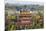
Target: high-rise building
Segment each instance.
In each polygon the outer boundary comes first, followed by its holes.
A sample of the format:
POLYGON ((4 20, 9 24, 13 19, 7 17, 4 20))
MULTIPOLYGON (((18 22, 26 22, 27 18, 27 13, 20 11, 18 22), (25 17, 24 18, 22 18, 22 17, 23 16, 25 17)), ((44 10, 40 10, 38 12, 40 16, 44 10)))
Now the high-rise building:
POLYGON ((28 12, 25 8, 23 11, 20 11, 19 19, 20 20, 16 22, 16 25, 21 27, 25 26, 24 27, 32 26, 32 17, 31 17, 32 15, 29 10, 28 12))

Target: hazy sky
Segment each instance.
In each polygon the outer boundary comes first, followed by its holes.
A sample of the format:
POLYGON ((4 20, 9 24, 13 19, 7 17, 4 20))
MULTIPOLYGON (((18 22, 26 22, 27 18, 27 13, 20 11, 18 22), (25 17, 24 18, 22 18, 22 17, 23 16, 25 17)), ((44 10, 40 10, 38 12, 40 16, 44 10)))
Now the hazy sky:
POLYGON ((11 0, 5 0, 5 3, 17 4, 36 4, 43 5, 43 2, 35 2, 27 1, 23 1, 11 0))

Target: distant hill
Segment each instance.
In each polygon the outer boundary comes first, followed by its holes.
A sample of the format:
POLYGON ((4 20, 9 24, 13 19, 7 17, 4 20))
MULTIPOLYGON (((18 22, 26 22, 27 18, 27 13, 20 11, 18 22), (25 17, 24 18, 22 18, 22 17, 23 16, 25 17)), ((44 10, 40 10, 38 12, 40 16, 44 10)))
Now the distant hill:
POLYGON ((24 5, 12 4, 7 4, 9 3, 5 4, 5 8, 17 8, 15 7, 20 8, 25 8, 25 7, 29 9, 38 10, 44 10, 44 6, 42 5, 31 5, 33 4, 28 5, 24 5))

